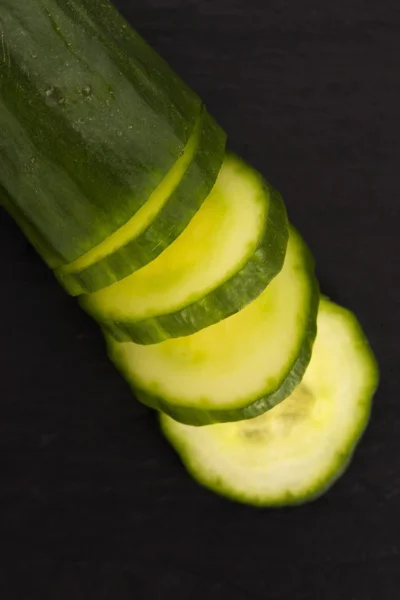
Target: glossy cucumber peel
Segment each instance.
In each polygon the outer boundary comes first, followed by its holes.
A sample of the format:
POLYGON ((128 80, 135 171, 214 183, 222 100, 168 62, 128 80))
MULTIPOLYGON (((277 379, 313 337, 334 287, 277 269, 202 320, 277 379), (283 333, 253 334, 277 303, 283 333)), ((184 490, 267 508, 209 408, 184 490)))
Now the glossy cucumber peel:
POLYGON ((233 423, 194 427, 177 422, 164 414, 159 414, 163 433, 178 453, 189 473, 202 485, 217 493, 236 501, 259 506, 281 506, 301 504, 315 499, 328 490, 346 469, 369 420, 372 400, 379 378, 377 363, 356 317, 349 311, 323 298, 320 303, 318 318, 318 331, 311 360, 302 381, 288 398, 270 411, 254 419, 233 423))
POLYGON ((71 295, 94 292, 104 288, 124 278, 155 259, 179 236, 199 209, 213 187, 223 161, 226 135, 204 108, 197 125, 183 153, 147 201, 127 223, 89 252, 75 261, 56 270, 55 274, 60 282, 71 295))
POLYGON ((0 155, 0 182, 10 194, 14 206, 22 211, 41 237, 68 263, 89 251, 127 222, 146 201, 183 152, 201 111, 201 101, 126 22, 112 5, 101 0, 86 2, 79 0, 31 0, 27 1, 3 0, 0 6, 2 44, 6 52, 0 64, 0 128, 2 132, 0 155))
POLYGON ((170 340, 156 345, 146 346, 131 343, 118 343, 111 336, 107 336, 109 356, 130 384, 139 399, 150 406, 164 412, 185 423, 196 425, 245 419, 261 414, 285 398, 300 380, 308 364, 315 335, 315 324, 318 305, 319 289, 314 275, 312 258, 298 233, 291 227, 287 253, 282 271, 257 299, 237 314, 191 336, 170 340))
POLYGON ((265 182, 259 174, 236 156, 228 154, 213 190, 181 236, 152 263, 123 280, 95 294, 82 296, 81 305, 90 314, 118 341, 134 341, 141 344, 154 344, 170 338, 190 335, 236 313, 260 295, 282 267, 287 245, 288 228, 285 207, 279 194, 265 182))
POLYGON ((22 212, 18 208, 14 206, 6 190, 0 186, 0 205, 12 218, 17 224, 27 239, 48 266, 53 269, 62 263, 61 257, 40 237, 38 233, 22 212))

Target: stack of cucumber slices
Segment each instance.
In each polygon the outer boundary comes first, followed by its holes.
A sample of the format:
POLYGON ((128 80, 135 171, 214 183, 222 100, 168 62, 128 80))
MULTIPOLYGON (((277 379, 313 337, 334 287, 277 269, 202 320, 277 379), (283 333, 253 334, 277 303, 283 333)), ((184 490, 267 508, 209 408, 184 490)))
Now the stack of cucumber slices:
POLYGON ((25 3, 3 0, 0 10, 3 46, 7 48, 7 59, 0 67, 0 125, 3 133, 0 154, 0 200, 65 289, 101 325, 111 359, 129 383, 137 399, 159 412, 161 429, 192 476, 202 485, 235 500, 264 507, 298 504, 318 497, 343 473, 366 426, 379 376, 376 361, 355 315, 320 295, 312 256, 300 234, 288 220, 282 197, 255 169, 226 149, 226 136, 198 98, 107 2, 98 0, 33 0, 25 3))

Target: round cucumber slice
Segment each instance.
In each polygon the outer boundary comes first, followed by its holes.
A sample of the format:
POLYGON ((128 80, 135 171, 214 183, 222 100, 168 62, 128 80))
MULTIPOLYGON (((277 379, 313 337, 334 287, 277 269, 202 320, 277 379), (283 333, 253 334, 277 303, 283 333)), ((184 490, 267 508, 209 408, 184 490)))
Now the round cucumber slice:
POLYGON ((109 335, 107 339, 110 357, 132 386, 138 398, 143 402, 169 414, 178 420, 194 425, 237 420, 253 417, 264 412, 286 397, 302 378, 310 357, 314 336, 319 293, 310 255, 300 236, 291 228, 285 261, 282 271, 258 298, 238 313, 191 336, 168 340, 159 344, 146 346, 133 343, 118 343, 109 335))
POLYGON ((94 292, 104 288, 124 278, 153 260, 163 252, 182 232, 199 209, 213 187, 222 164, 225 150, 225 134, 204 108, 194 131, 183 153, 147 201, 133 216, 128 222, 97 246, 75 261, 56 270, 55 274, 59 281, 71 295, 94 292))
POLYGON ((153 262, 121 281, 96 293, 81 297, 81 304, 85 310, 99 321, 106 330, 119 341, 133 341, 140 344, 154 344, 170 338, 188 336, 237 312, 252 301, 261 293, 280 270, 284 260, 288 234, 286 213, 283 202, 277 192, 268 186, 257 172, 235 156, 227 155, 213 190, 181 235, 153 262))
POLYGON ((217 493, 237 501, 262 506, 279 506, 299 504, 315 499, 327 490, 345 470, 369 419, 372 398, 378 383, 378 368, 372 352, 354 314, 322 298, 318 315, 318 331, 311 360, 301 383, 287 399, 267 413, 250 420, 233 423, 194 427, 177 422, 164 414, 160 415, 161 427, 166 437, 176 450, 190 474, 201 484, 217 493))

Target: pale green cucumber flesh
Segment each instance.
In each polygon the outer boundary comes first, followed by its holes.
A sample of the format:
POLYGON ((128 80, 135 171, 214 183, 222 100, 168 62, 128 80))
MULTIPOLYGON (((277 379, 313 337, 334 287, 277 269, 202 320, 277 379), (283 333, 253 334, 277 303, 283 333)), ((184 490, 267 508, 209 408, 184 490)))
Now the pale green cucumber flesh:
POLYGON ((129 221, 101 244, 76 261, 57 270, 55 274, 60 282, 71 295, 76 295, 98 291, 128 276, 156 258, 179 236, 199 209, 213 187, 223 161, 225 146, 225 134, 204 108, 199 122, 182 155, 152 194, 149 199, 129 221))
POLYGON ((282 268, 287 244, 288 228, 285 207, 278 193, 266 184, 259 174, 233 155, 227 155, 213 190, 180 237, 153 262, 125 279, 95 294, 82 297, 81 304, 117 340, 148 344, 158 343, 169 338, 187 336, 216 323, 242 309, 259 295, 282 268))
POLYGON ((286 396, 300 380, 309 360, 314 337, 319 292, 310 255, 299 235, 291 227, 287 252, 283 269, 259 297, 238 313, 193 335, 169 340, 159 344, 145 346, 130 342, 118 343, 111 336, 107 336, 110 357, 130 384, 141 401, 167 413, 184 422, 196 425, 250 418, 267 410, 286 396))
POLYGON ((202 485, 219 494, 236 501, 259 506, 280 506, 301 504, 315 499, 327 491, 346 469, 369 420, 372 398, 378 384, 379 376, 376 361, 358 322, 352 313, 322 298, 318 316, 318 331, 311 360, 301 383, 287 399, 267 413, 254 419, 233 423, 194 427, 177 422, 164 414, 160 415, 161 428, 166 437, 178 453, 188 472, 202 485))
MULTIPOLYGON (((166 401, 161 397, 142 390, 132 385, 135 396, 141 402, 147 406, 166 414, 176 421, 192 426, 204 426, 216 423, 227 423, 242 420, 252 419, 270 410, 290 395, 302 379, 311 357, 313 345, 316 333, 315 310, 311 309, 309 322, 304 336, 304 340, 298 356, 278 389, 271 393, 256 400, 239 411, 237 408, 229 410, 205 410, 189 406, 182 406, 166 401)), ((316 295, 314 308, 318 301, 318 295, 316 295)))

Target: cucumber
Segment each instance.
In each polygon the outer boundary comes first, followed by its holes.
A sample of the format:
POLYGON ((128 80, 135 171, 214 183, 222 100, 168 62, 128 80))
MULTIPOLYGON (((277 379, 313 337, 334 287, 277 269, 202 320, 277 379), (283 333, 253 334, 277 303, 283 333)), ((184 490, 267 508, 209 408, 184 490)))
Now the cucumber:
POLYGON ((223 161, 225 146, 225 134, 208 113, 204 109, 184 152, 146 202, 127 223, 89 252, 75 261, 58 269, 55 273, 59 281, 72 296, 97 291, 122 279, 159 256, 181 233, 201 206, 214 184, 223 161))
POLYGON ((126 223, 147 200, 183 152, 201 112, 201 101, 173 72, 165 63, 130 27, 112 5, 103 0, 32 0, 26 1, 2 0, 0 7, 1 37, 4 58, 0 62, 0 127, 2 134, 0 153, 0 182, 9 193, 16 208, 22 212, 44 240, 62 257, 64 264, 73 261, 93 248, 126 223))
POLYGON ((350 462, 355 448, 369 420, 372 398, 378 383, 379 376, 376 361, 354 314, 322 298, 318 315, 318 331, 311 360, 302 381, 288 398, 270 411, 254 419, 233 423, 216 424, 203 427, 192 427, 175 421, 166 415, 160 415, 161 428, 166 437, 179 454, 189 473, 201 484, 217 493, 236 501, 261 506, 279 506, 300 504, 318 498, 341 476, 350 462))
POLYGON ((62 262, 61 257, 50 247, 46 243, 43 239, 41 239, 37 232, 30 222, 25 217, 21 211, 20 211, 13 205, 7 192, 0 185, 0 205, 12 218, 16 223, 27 239, 48 266, 53 269, 59 266, 62 262))
POLYGON ((259 174, 234 155, 228 154, 211 193, 181 235, 153 262, 121 281, 96 293, 81 297, 81 306, 94 317, 119 341, 132 341, 142 344, 154 344, 170 338, 190 335, 237 312, 260 294, 282 267, 287 244, 287 218, 283 203, 277 192, 267 185, 259 174))
POLYGON ((301 379, 309 360, 314 339, 319 291, 313 271, 312 260, 304 243, 297 232, 291 227, 288 247, 283 269, 258 298, 238 313, 193 335, 146 346, 133 343, 117 343, 112 336, 106 336, 109 356, 131 385, 139 400, 183 422, 195 425, 245 419, 261 414, 286 397, 301 379))

